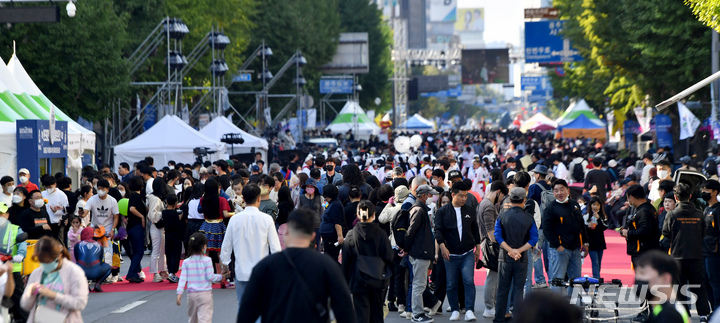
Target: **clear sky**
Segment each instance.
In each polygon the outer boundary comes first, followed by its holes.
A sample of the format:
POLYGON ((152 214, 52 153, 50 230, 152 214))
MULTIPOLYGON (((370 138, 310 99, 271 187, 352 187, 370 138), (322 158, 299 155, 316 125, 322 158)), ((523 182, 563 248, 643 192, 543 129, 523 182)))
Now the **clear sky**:
POLYGON ((521 29, 524 22, 524 8, 540 7, 541 0, 458 0, 458 8, 484 8, 485 29, 484 34, 484 40, 487 47, 492 48, 502 47, 509 42, 515 47, 520 47, 521 43, 521 29))

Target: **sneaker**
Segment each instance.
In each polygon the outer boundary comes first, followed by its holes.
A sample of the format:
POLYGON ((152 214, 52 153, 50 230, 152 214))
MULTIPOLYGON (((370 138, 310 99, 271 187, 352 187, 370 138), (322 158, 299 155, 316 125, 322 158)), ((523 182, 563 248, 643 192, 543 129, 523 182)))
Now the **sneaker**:
POLYGON ((152 281, 154 283, 163 282, 163 280, 162 276, 158 274, 154 274, 154 277, 152 281))
POLYGON ((700 323, 707 323, 708 321, 708 316, 700 316, 700 323))
POLYGON ((532 285, 532 288, 535 289, 541 289, 548 288, 548 285, 545 283, 538 283, 540 284, 536 284, 532 285))
POLYGON ((112 284, 118 282, 118 275, 110 275, 105 281, 106 284, 112 284))
POLYGON ((482 316, 486 318, 494 318, 496 313, 495 310, 496 309, 487 309, 487 307, 484 311, 482 316))
POLYGON ((450 308, 449 305, 446 309, 446 312, 452 312, 451 306, 450 308))
POLYGON ((459 321, 460 315, 461 314, 457 311, 453 311, 449 319, 451 321, 459 321))
POLYGON ((122 282, 125 280, 120 276, 118 274, 118 282, 122 282))
POLYGON ((179 278, 174 274, 169 274, 168 279, 169 282, 173 283, 177 283, 179 282, 179 278))
POLYGON ((465 314, 465 321, 475 321, 476 319, 476 318, 472 310, 467 310, 465 314))
POLYGON ((398 314, 403 314, 405 311, 405 305, 401 304, 400 304, 398 305, 397 306, 397 311, 400 313, 398 314))
POLYGON ((407 311, 400 314, 400 316, 401 318, 410 319, 412 318, 412 313, 409 311, 407 311))
POLYGON ((145 281, 139 278, 127 278, 128 282, 131 283, 142 283, 145 281))
POLYGON ((434 319, 428 316, 424 313, 420 313, 422 314, 415 315, 413 316, 411 321, 414 322, 434 322, 434 319))
POLYGON ((224 288, 229 288, 227 289, 234 288, 235 288, 235 286, 234 282, 228 281, 224 284, 224 288))
POLYGON ((138 273, 140 279, 145 280, 146 278, 146 276, 144 272, 142 270, 140 273, 139 271, 139 275, 138 273))
POLYGON ((144 255, 151 255, 152 251, 153 250, 147 249, 144 251, 144 255))
POLYGON ((466 310, 461 308, 460 312, 461 314, 465 314, 466 312, 466 310))
POLYGON ((442 303, 441 301, 438 301, 435 306, 434 306, 428 311, 428 315, 431 316, 437 315, 439 310, 441 311, 441 307, 442 303))

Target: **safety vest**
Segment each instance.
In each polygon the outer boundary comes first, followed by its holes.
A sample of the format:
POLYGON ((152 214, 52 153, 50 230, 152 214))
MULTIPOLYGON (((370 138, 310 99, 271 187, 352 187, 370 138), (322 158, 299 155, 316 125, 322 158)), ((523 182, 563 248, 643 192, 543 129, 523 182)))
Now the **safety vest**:
MULTIPOLYGON (((10 246, 14 246, 11 253, 12 256, 16 256, 18 251, 18 245, 15 245, 16 239, 18 232, 19 226, 12 224, 8 222, 6 226, 0 230, 4 230, 2 241, 0 241, 0 250, 7 251, 10 246)), ((21 272, 22 268, 22 263, 13 263, 13 272, 21 272)))

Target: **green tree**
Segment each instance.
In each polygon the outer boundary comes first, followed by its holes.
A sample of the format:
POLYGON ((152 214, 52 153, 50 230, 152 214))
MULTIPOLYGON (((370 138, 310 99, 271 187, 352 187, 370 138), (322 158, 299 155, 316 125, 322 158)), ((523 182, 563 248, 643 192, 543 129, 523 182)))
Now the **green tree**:
POLYGON ((703 24, 716 30, 720 30, 720 22, 715 18, 720 16, 720 1, 716 0, 685 0, 685 4, 691 8, 693 13, 703 24))
POLYGON ((366 0, 337 0, 341 18, 341 28, 343 32, 367 32, 369 41, 369 74, 359 74, 359 81, 363 89, 360 95, 360 105, 368 110, 375 107, 374 99, 378 96, 382 102, 378 111, 386 111, 392 107, 392 91, 390 79, 392 75, 392 63, 390 59, 390 46, 392 42, 391 32, 387 24, 382 21, 382 14, 377 5, 366 0))
POLYGON ((118 15, 114 9, 112 0, 95 0, 83 2, 74 18, 68 18, 63 11, 61 23, 40 24, 30 23, 13 25, 0 34, 0 56, 7 58, 11 57, 13 40, 17 40, 17 54, 34 81, 47 97, 63 111, 73 118, 81 117, 96 121, 108 116, 106 108, 114 98, 122 97, 127 94, 129 81, 128 68, 122 55, 127 39, 126 31, 127 23, 125 18, 118 15))

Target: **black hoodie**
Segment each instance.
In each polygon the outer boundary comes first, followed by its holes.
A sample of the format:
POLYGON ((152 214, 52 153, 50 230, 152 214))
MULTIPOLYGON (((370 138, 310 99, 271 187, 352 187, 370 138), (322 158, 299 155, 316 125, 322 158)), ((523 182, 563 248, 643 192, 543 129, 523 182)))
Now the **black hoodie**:
POLYGON ((342 247, 343 263, 342 261, 343 272, 352 293, 362 292, 377 291, 368 287, 358 273, 356 266, 358 256, 376 257, 381 259, 386 266, 393 267, 393 252, 387 234, 382 230, 377 222, 360 222, 351 230, 347 234, 342 247))

